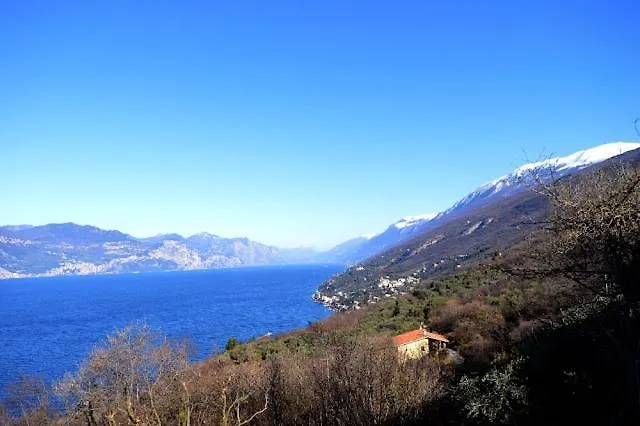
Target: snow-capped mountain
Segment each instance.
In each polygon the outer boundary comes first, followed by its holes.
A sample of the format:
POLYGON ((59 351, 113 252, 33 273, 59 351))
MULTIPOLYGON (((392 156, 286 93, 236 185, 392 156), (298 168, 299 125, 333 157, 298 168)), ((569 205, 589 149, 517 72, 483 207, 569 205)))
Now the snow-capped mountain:
MULTIPOLYGON (((115 230, 107 231, 91 226, 82 226, 71 223, 36 226, 25 225, 0 227, 0 278, 34 275, 139 272, 156 270, 199 269, 245 265, 310 262, 336 262, 352 264, 362 261, 452 222, 496 201, 505 200, 528 189, 534 175, 544 179, 563 176, 640 147, 640 143, 618 142, 599 146, 562 157, 526 164, 480 187, 461 199, 446 211, 405 217, 387 227, 383 232, 361 236, 347 241, 327 251, 319 253, 309 247, 282 249, 257 243, 246 238, 224 238, 207 232, 185 237, 178 234, 163 234, 147 238, 137 238, 115 230)), ((483 222, 467 225, 469 235, 490 222, 483 222)))
POLYGON ((405 217, 394 223, 382 232, 377 234, 368 234, 352 239, 340 244, 332 249, 319 255, 316 260, 330 262, 335 262, 351 264, 367 258, 383 251, 401 242, 406 241, 421 233, 430 221, 437 217, 437 213, 425 214, 405 217))
POLYGON ((427 222, 433 220, 439 213, 429 213, 421 215, 413 216, 408 216, 403 218, 397 222, 392 225, 394 227, 401 230, 413 227, 421 223, 427 222))
POLYGON ((337 310, 357 308, 365 303, 371 303, 383 298, 412 291, 415 283, 455 273, 463 268, 486 262, 520 243, 542 227, 551 211, 548 199, 535 191, 526 190, 530 187, 528 180, 533 172, 543 179, 553 176, 577 177, 591 166, 610 170, 618 164, 640 168, 640 144, 609 144, 563 157, 524 165, 478 189, 451 208, 426 222, 413 221, 412 226, 421 226, 423 230, 408 241, 401 242, 381 253, 362 260, 325 282, 314 295, 314 299, 337 310))
POLYGON ((483 185, 457 202, 450 208, 441 213, 440 217, 460 212, 471 206, 476 207, 499 196, 508 196, 526 189, 535 183, 534 178, 542 179, 557 178, 588 167, 629 151, 640 148, 640 143, 620 142, 615 142, 580 151, 564 157, 557 157, 525 164, 517 168, 509 174, 500 177, 483 185))
POLYGON ((640 143, 620 142, 615 142, 580 151, 564 157, 551 158, 541 161, 524 164, 511 172, 481 186, 458 201, 451 207, 440 213, 431 213, 414 216, 408 216, 389 226, 385 231, 367 239, 356 239, 348 241, 347 250, 343 250, 345 242, 337 247, 342 248, 332 260, 348 263, 353 263, 361 261, 417 236, 458 216, 488 204, 494 201, 520 193, 531 188, 537 178, 542 179, 557 178, 583 169, 629 151, 640 148, 640 143))

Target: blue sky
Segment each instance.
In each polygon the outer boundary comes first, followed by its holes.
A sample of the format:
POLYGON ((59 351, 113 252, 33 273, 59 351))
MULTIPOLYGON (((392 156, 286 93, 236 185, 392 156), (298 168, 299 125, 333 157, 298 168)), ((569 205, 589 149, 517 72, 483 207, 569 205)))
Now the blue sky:
POLYGON ((565 154, 607 142, 637 139, 632 122, 640 113, 639 2, 629 1, 418 1, 414 2, 284 1, 173 2, 163 1, 41 1, 7 0, 0 3, 0 140, 1 224, 74 222, 121 230, 141 237, 161 232, 212 232, 224 236, 246 236, 262 242, 284 246, 307 245, 326 247, 362 233, 379 231, 402 216, 442 210, 477 186, 543 154, 565 154))

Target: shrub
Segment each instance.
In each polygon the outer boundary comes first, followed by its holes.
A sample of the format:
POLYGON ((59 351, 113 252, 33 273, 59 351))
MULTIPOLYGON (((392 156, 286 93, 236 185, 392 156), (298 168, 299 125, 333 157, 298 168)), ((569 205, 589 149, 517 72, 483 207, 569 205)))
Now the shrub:
POLYGON ((234 337, 230 337, 227 342, 225 346, 225 350, 228 351, 230 351, 234 349, 239 344, 238 340, 234 337))
POLYGON ((499 368, 495 367, 481 377, 463 376, 459 382, 456 391, 457 398, 462 402, 465 415, 470 420, 483 422, 508 424, 512 422, 514 415, 525 410, 527 406, 527 389, 521 382, 517 375, 518 370, 523 361, 522 357, 518 358, 499 368))

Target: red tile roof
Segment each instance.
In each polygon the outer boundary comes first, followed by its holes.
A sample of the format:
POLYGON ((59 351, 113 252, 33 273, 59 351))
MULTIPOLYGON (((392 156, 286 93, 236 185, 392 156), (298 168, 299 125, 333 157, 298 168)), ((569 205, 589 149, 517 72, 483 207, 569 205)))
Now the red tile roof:
POLYGON ((415 341, 420 340, 425 338, 424 330, 420 329, 417 329, 395 336, 392 338, 394 345, 398 346, 410 343, 415 341))
POLYGON ((403 345, 420 340, 425 339, 437 340, 448 343, 450 341, 445 337, 436 333, 429 332, 421 328, 392 337, 393 344, 397 346, 403 345))

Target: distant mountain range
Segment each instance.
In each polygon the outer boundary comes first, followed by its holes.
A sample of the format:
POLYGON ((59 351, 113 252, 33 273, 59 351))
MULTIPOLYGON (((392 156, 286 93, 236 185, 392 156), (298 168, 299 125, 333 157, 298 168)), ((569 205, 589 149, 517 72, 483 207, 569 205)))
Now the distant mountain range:
POLYGON ((476 254, 502 245, 518 239, 520 234, 505 228, 509 226, 516 229, 525 215, 532 217, 543 212, 543 202, 530 193, 532 172, 544 179, 572 174, 621 154, 640 148, 640 144, 619 142, 600 146, 566 156, 523 165, 509 174, 493 180, 467 195, 443 212, 405 217, 378 234, 356 237, 324 252, 319 252, 309 248, 280 248, 263 244, 244 238, 226 238, 206 233, 184 237, 178 234, 165 234, 140 239, 118 231, 69 223, 38 226, 21 225, 0 227, 0 278, 107 273, 129 273, 155 271, 205 269, 251 265, 322 262, 356 265, 325 285, 317 297, 334 297, 338 289, 363 279, 376 280, 385 271, 399 276, 419 263, 423 274, 447 269, 445 264, 458 265, 453 259, 472 259, 476 254), (377 265, 375 274, 363 265, 377 265), (399 266, 411 264, 411 268, 399 266))
POLYGON ((319 301, 338 310, 356 307, 362 303, 368 303, 406 291, 417 282, 437 276, 452 273, 457 269, 493 255, 522 241, 548 214, 548 204, 546 198, 530 190, 537 180, 545 180, 577 174, 590 167, 606 167, 614 161, 637 165, 640 161, 640 143, 612 143, 581 151, 566 157, 555 158, 522 166, 510 173, 480 187, 441 213, 406 218, 392 225, 379 235, 353 245, 341 255, 362 260, 323 284, 314 297, 319 301))
POLYGON ((109 273, 130 273, 156 271, 206 269, 247 265, 263 265, 309 261, 310 253, 302 249, 283 249, 258 243, 245 238, 224 238, 206 233, 197 234, 186 238, 177 234, 166 234, 148 238, 136 238, 118 231, 110 231, 91 226, 83 226, 70 223, 39 226, 0 226, 0 278, 109 273))

